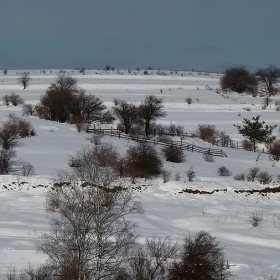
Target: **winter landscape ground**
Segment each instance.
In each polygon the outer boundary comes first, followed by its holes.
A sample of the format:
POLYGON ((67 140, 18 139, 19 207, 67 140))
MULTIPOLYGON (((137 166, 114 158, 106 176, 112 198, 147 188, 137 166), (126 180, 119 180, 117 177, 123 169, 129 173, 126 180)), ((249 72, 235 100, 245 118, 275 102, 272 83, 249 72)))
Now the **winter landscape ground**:
MULTIPOLYGON (((262 195, 258 194, 238 193, 234 190, 259 189, 278 186, 277 177, 280 173, 279 164, 271 162, 268 155, 250 152, 240 149, 222 148, 228 157, 217 157, 214 162, 205 162, 201 153, 186 152, 186 161, 182 163, 164 162, 164 169, 172 171, 172 179, 164 184, 161 177, 151 180, 136 182, 142 188, 137 192, 144 209, 143 215, 132 217, 138 223, 139 242, 155 234, 162 237, 169 236, 181 243, 185 237, 203 229, 219 239, 224 247, 225 254, 237 279, 269 279, 273 275, 275 279, 280 279, 280 193, 262 195), (258 167, 263 171, 267 171, 275 177, 273 183, 265 186, 256 181, 252 182, 234 180, 233 176, 223 177, 217 176, 217 170, 222 165, 226 166, 233 174, 246 173, 250 167, 258 167), (253 227, 249 219, 252 212, 262 216, 263 220, 258 227, 253 227), (212 194, 190 194, 182 192, 186 188, 209 191, 220 189, 212 194), (196 176, 193 182, 188 182, 186 172, 191 166, 195 170, 196 176), (180 181, 175 181, 174 176, 178 171, 181 175, 180 181)), ((75 126, 43 120, 36 117, 27 117, 36 130, 37 136, 21 140, 16 150, 17 154, 13 161, 14 174, 0 176, 0 279, 5 279, 9 267, 14 266, 19 270, 31 264, 37 265, 47 258, 37 250, 42 234, 49 231, 49 218, 45 211, 45 198, 46 190, 59 170, 67 170, 69 157, 90 144, 89 135, 84 132, 78 133, 75 126), (30 177, 25 177, 15 174, 20 161, 27 161, 33 164, 36 174, 30 177)), ((231 93, 226 97, 214 92, 219 85, 220 74, 186 72, 171 74, 168 70, 166 76, 159 75, 152 71, 147 76, 137 71, 130 73, 126 71, 105 73, 101 71, 87 70, 85 76, 76 71, 72 75, 78 79, 78 85, 91 94, 98 96, 110 110, 114 97, 138 104, 149 94, 162 98, 167 117, 157 120, 163 124, 181 124, 187 132, 194 132, 198 124, 214 124, 219 131, 225 131, 233 140, 241 142, 242 138, 232 124, 241 124, 243 119, 258 116, 268 124, 280 124, 279 114, 273 104, 263 111, 262 106, 262 98, 231 93), (185 101, 186 96, 194 100, 190 106, 185 101)), ((12 92, 18 94, 28 103, 36 104, 40 97, 57 77, 58 70, 46 70, 46 74, 39 70, 29 70, 32 81, 25 91, 16 79, 19 71, 9 71, 7 75, 0 74, 0 98, 12 92)), ((130 145, 134 145, 134 141, 105 136, 102 141, 111 142, 117 149, 119 153, 124 153, 130 145)), ((21 106, 7 106, 0 102, 0 121, 4 122, 10 112, 22 117, 21 106)), ((185 142, 211 148, 211 144, 195 138, 185 138, 185 142)), ((278 127, 273 131, 279 139, 278 127)))

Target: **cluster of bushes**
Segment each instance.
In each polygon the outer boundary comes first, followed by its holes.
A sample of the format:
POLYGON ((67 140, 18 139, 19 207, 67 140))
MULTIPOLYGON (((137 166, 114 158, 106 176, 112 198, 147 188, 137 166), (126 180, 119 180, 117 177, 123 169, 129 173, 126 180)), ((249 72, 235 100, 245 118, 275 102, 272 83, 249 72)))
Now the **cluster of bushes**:
POLYGON ((36 135, 35 131, 33 127, 30 122, 29 122, 24 119, 17 117, 13 114, 9 114, 7 121, 3 123, 2 127, 0 129, 0 174, 5 174, 9 172, 10 168, 10 160, 16 155, 15 148, 19 144, 19 139, 36 135))
POLYGON ((252 168, 250 168, 247 174, 242 173, 240 174, 236 174, 234 177, 235 180, 240 180, 244 181, 246 180, 249 182, 253 182, 257 179, 261 184, 267 184, 271 183, 273 178, 271 174, 270 174, 266 171, 260 171, 260 168, 256 167, 252 168))
POLYGON ((23 97, 22 99, 19 95, 18 95, 14 93, 9 94, 11 95, 5 95, 2 99, 3 103, 7 106, 11 105, 10 104, 10 103, 14 106, 23 105, 24 103, 23 97))
POLYGON ((217 144, 223 147, 225 147, 229 146, 231 142, 231 138, 223 131, 221 131, 221 132, 217 130, 215 125, 205 124, 199 124, 196 130, 196 135, 201 139, 204 141, 214 144, 217 144))

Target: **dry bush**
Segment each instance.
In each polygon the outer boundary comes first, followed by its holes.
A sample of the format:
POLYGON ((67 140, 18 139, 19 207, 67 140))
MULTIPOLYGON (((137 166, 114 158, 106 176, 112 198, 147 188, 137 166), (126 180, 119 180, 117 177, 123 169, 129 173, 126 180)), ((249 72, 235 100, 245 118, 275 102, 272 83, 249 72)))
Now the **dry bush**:
POLYGON ((168 161, 178 163, 184 162, 185 156, 184 151, 179 147, 173 144, 171 144, 162 148, 162 152, 167 162, 168 161))
POLYGON ((258 227, 263 220, 262 214, 257 212, 253 212, 255 213, 251 213, 250 216, 250 220, 249 220, 253 227, 258 227))
POLYGON ((166 170, 162 169, 161 172, 163 180, 163 183, 165 183, 169 182, 171 178, 171 173, 173 172, 166 170))
POLYGON ((218 173, 217 171, 218 175, 219 176, 231 176, 231 174, 232 174, 230 170, 229 170, 224 166, 222 166, 218 168, 218 173))
POLYGON ((214 162, 215 159, 213 155, 209 152, 205 153, 203 153, 203 158, 205 162, 214 162))
POLYGON ((225 263, 223 248, 218 240, 206 232, 200 230, 194 237, 190 237, 186 238, 181 255, 180 259, 178 261, 174 261, 169 270, 168 280, 176 280, 193 279, 197 280, 220 279, 222 280, 229 279, 231 275, 227 269, 225 263))
POLYGON ((155 280, 166 279, 169 264, 169 260, 175 257, 178 251, 177 244, 173 242, 169 237, 162 239, 154 236, 151 238, 146 240, 144 248, 140 248, 130 259, 128 265, 125 269, 126 275, 127 278, 119 278, 119 280, 123 280, 125 279, 129 280, 133 279, 142 280, 155 280))
POLYGON ((176 174, 175 172, 174 180, 176 181, 180 181, 181 177, 181 175, 178 171, 176 174))
POLYGON ((34 175, 35 171, 35 169, 33 165, 29 162, 22 162, 21 169, 20 168, 21 176, 29 176, 34 175))
POLYGON ((168 134, 172 135, 176 135, 176 125, 171 123, 168 127, 167 130, 168 134))
POLYGON ((9 106, 10 100, 9 96, 8 95, 4 95, 2 98, 3 103, 7 106, 9 106))
POLYGON ((102 144, 94 146, 89 148, 84 148, 74 156, 70 157, 69 165, 73 170, 76 175, 81 178, 88 183, 90 181, 96 184, 101 186, 103 183, 106 186, 110 184, 118 178, 118 171, 119 155, 115 147, 107 143, 102 144))
POLYGON ((13 133, 16 138, 23 138, 33 136, 36 134, 34 129, 31 123, 26 120, 22 118, 17 117, 13 114, 9 114, 8 119, 4 124, 3 126, 3 130, 6 131, 13 133))
POLYGON ((136 177, 141 177, 146 178, 160 174, 161 169, 162 165, 162 161, 155 148, 151 145, 147 143, 143 142, 138 144, 137 146, 132 146, 127 150, 127 154, 125 160, 126 164, 125 171, 126 174, 134 179, 136 177))
POLYGON ((22 98, 18 95, 14 93, 12 93, 9 97, 9 99, 13 106, 16 106, 24 104, 24 99, 22 98))
POLYGON ((185 102, 190 105, 191 104, 193 103, 193 99, 190 97, 186 97, 185 102))
POLYGON ((278 161, 280 160, 280 140, 276 140, 271 143, 270 143, 268 147, 268 151, 271 155, 273 160, 278 161))
POLYGON ((242 173, 240 174, 236 174, 234 177, 235 180, 245 181, 246 176, 244 175, 246 174, 242 173))
POLYGON ((31 104, 23 104, 22 108, 23 112, 23 115, 26 116, 31 116, 35 114, 35 110, 33 105, 31 104))
POLYGON ((98 135, 97 133, 97 135, 93 134, 95 135, 92 135, 90 139, 90 143, 93 143, 95 145, 99 145, 101 144, 101 140, 104 135, 100 135, 102 134, 98 135))
POLYGON ((223 131, 219 132, 218 131, 218 135, 217 137, 219 142, 222 147, 228 147, 231 142, 231 138, 223 131))
POLYGON ((157 137, 157 141, 168 144, 172 143, 172 138, 170 136, 163 134, 159 134, 158 139, 157 137))
POLYGON ((260 168, 256 167, 252 167, 254 168, 250 168, 248 173, 246 177, 247 177, 247 181, 249 181, 254 182, 260 170, 260 168))
POLYGON ((189 170, 187 170, 186 174, 188 178, 189 182, 193 182, 193 180, 195 177, 196 172, 194 171, 192 167, 190 167, 189 170))
POLYGON ((0 174, 3 175, 8 174, 8 173, 10 170, 10 161, 14 156, 15 158, 16 153, 12 148, 6 149, 0 148, 0 174))
POLYGON ((245 138, 242 142, 242 146, 244 150, 249 151, 253 151, 253 144, 250 140, 246 139, 245 138))
POLYGON ((259 183, 264 184, 270 184, 272 180, 272 175, 270 174, 266 171, 261 171, 263 172, 259 172, 257 176, 257 180, 258 178, 259 183))
POLYGON ((212 125, 206 124, 204 125, 198 125, 197 130, 196 128, 196 133, 200 139, 204 140, 202 141, 212 142, 216 140, 218 135, 218 133, 216 129, 215 125, 212 125))

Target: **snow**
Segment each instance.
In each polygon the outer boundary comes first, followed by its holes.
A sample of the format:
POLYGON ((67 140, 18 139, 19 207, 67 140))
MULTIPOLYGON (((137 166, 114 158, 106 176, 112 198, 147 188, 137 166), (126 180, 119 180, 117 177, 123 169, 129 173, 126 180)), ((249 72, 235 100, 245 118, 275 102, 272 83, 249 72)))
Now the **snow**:
MULTIPOLYGON (((222 165, 226 166, 233 174, 246 173, 250 167, 258 167, 263 171, 267 171, 274 176, 274 182, 270 187, 280 186, 275 177, 280 173, 278 164, 273 165, 267 154, 261 154, 257 162, 258 154, 237 149, 223 148, 228 157, 224 158, 216 157, 214 162, 205 162, 199 153, 186 152, 186 161, 180 164, 164 162, 164 169, 172 171, 172 179, 164 185, 160 177, 153 180, 136 182, 142 188, 136 193, 143 205, 144 215, 132 217, 138 223, 139 242, 155 234, 163 237, 169 236, 180 242, 187 236, 201 230, 207 231, 219 239, 224 247, 225 254, 237 279, 269 279, 270 274, 280 279, 280 198, 279 193, 266 195, 242 193, 236 194, 235 190, 260 189, 266 187, 257 182, 237 181, 231 177, 217 177, 217 170, 222 165), (250 220, 251 213, 257 213, 264 218, 259 227, 252 227, 250 220), (209 191, 220 190, 210 195, 193 194, 181 192, 186 188, 209 191), (191 167, 196 171, 196 177, 193 182, 188 182, 185 172, 191 167), (181 175, 180 182, 173 179, 178 171, 181 175)), ((44 120, 33 117, 27 117, 36 130, 37 136, 21 140, 14 163, 15 168, 23 161, 30 161, 35 167, 36 175, 28 178, 14 174, 0 177, 0 279, 4 279, 9 266, 14 266, 18 269, 44 262, 47 257, 37 250, 42 240, 41 235, 49 231, 49 218, 45 211, 45 194, 58 170, 68 169, 68 158, 90 144, 88 134, 77 132, 74 126, 44 120)), ((189 132, 194 132, 198 124, 215 124, 218 130, 227 132, 233 140, 239 141, 243 139, 232 124, 241 123, 244 118, 251 118, 258 115, 269 124, 280 124, 279 112, 275 112, 275 106, 271 105, 266 110, 262 110, 262 99, 244 95, 232 94, 227 98, 215 93, 220 75, 212 73, 208 74, 190 73, 163 76, 155 75, 129 74, 124 70, 120 76, 115 72, 105 73, 104 71, 88 70, 84 76, 75 71, 72 75, 78 79, 78 85, 88 92, 101 98, 110 109, 115 97, 139 104, 148 93, 163 98, 167 117, 157 121, 163 124, 180 124, 189 132), (193 100, 193 104, 189 105, 184 101, 189 95, 193 100), (206 89, 207 85, 214 90, 206 89), (244 110, 248 106, 250 111, 244 110)), ((0 73, 0 98, 12 92, 20 95, 28 103, 36 104, 49 85, 55 81, 58 70, 46 70, 46 75, 37 70, 30 70, 31 84, 25 91, 17 82, 17 75, 21 70, 9 71, 7 76, 0 73)), ((135 143, 131 140, 126 140, 105 136, 101 141, 110 142, 116 147, 119 153, 124 154, 127 148, 135 143)), ((0 122, 4 122, 9 112, 21 116, 21 108, 0 104, 0 122)), ((214 147, 196 138, 187 138, 183 141, 205 147, 214 147)), ((279 136, 276 128, 275 135, 279 136)))

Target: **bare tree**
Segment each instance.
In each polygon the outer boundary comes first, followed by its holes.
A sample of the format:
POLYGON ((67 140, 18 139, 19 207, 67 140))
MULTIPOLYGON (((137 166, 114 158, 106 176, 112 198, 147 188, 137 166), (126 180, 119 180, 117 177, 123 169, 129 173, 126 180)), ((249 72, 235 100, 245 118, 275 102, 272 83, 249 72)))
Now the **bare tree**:
POLYGON ((126 217, 142 212, 140 203, 136 201, 131 190, 118 189, 109 187, 105 189, 98 186, 93 183, 83 184, 83 186, 77 181, 70 180, 70 185, 61 186, 49 191, 47 196, 48 202, 57 205, 55 210, 56 214, 51 221, 51 233, 44 235, 45 242, 41 246, 42 251, 47 254, 49 258, 47 263, 54 268, 54 274, 60 276, 60 279, 67 279, 64 276, 70 273, 72 279, 76 280, 105 279, 112 279, 115 274, 123 264, 128 262, 128 252, 134 244, 136 236, 134 232, 135 224, 126 220, 126 217))
POLYGON ((23 72, 18 78, 18 82, 23 85, 23 89, 26 89, 29 84, 29 83, 31 79, 28 72, 23 72))
POLYGON ((139 109, 133 104, 128 103, 124 100, 115 99, 114 102, 113 111, 115 115, 119 118, 121 124, 123 125, 125 130, 125 134, 129 134, 131 128, 139 119, 139 113, 138 115, 139 109))
POLYGON ((151 123, 152 122, 156 120, 157 118, 166 116, 166 114, 163 110, 164 106, 163 105, 163 99, 157 98, 157 97, 153 95, 149 95, 147 96, 146 96, 144 101, 140 106, 139 108, 140 116, 144 121, 145 131, 146 136, 148 136, 151 123))
POLYGON ((256 73, 260 86, 260 90, 265 93, 267 98, 265 99, 267 107, 269 104, 269 97, 278 94, 280 91, 279 83, 280 81, 280 68, 277 67, 273 65, 270 66, 266 68, 263 68, 259 69, 256 73))
POLYGON ((163 239, 154 236, 151 238, 146 240, 144 248, 139 249, 134 255, 130 258, 128 267, 126 267, 127 275, 129 275, 128 279, 143 280, 159 280, 166 279, 168 267, 168 261, 175 257, 178 249, 177 247, 177 243, 172 241, 169 236, 163 239))

